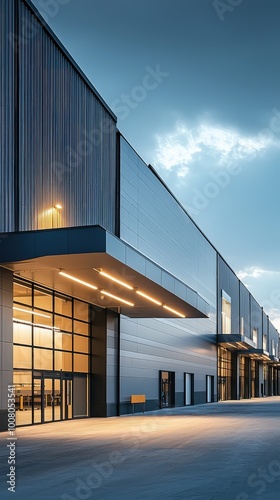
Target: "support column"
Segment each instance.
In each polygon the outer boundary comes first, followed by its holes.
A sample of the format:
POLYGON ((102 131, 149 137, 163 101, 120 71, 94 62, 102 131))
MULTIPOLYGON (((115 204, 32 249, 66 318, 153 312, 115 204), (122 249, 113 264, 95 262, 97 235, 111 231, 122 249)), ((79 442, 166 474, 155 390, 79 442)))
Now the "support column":
POLYGON ((260 372, 259 367, 259 363, 257 360, 255 363, 255 397, 260 397, 260 387, 259 376, 260 372))
POLYGON ((251 397, 251 362, 250 358, 246 357, 245 360, 245 399, 250 399, 251 397))
POLYGON ((272 367, 270 366, 268 366, 268 396, 272 396, 273 394, 273 382, 272 378, 273 374, 272 371, 272 367))
POLYGON ((118 327, 119 315, 109 310, 93 307, 92 310, 92 367, 91 380, 90 403, 90 416, 99 417, 116 416, 118 412, 119 379, 118 374, 118 327))
POLYGON ((7 430, 8 398, 8 385, 13 384, 13 304, 13 272, 4 268, 0 267, 0 364, 0 431, 7 430))
POLYGON ((261 362, 259 362, 259 369, 258 367, 259 373, 259 396, 262 397, 264 396, 264 378, 263 367, 263 363, 261 362))
POLYGON ((231 399, 234 400, 238 400, 240 399, 239 388, 239 356, 234 352, 232 352, 231 363, 231 399))

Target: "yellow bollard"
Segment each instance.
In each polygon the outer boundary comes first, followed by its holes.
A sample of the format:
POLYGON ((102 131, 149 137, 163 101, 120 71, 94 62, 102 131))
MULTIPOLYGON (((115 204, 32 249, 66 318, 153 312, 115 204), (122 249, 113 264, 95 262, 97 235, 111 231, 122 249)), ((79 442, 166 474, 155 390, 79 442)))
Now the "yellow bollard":
POLYGON ((20 395, 19 398, 19 410, 22 411, 23 411, 24 407, 23 400, 23 395, 20 395))

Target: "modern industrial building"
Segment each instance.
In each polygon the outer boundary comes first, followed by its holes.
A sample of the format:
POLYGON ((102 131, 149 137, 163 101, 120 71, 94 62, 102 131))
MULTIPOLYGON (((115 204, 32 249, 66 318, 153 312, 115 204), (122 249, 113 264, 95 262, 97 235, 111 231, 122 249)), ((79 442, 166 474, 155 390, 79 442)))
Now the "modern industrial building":
POLYGON ((169 407, 280 394, 279 334, 261 307, 194 222, 151 166, 146 165, 117 129, 116 117, 38 13, 30 0, 0 0, 1 119, 0 128, 0 429, 7 430, 8 384, 15 385, 17 426, 76 418, 114 416, 133 412, 131 396, 146 396, 145 411, 169 407))

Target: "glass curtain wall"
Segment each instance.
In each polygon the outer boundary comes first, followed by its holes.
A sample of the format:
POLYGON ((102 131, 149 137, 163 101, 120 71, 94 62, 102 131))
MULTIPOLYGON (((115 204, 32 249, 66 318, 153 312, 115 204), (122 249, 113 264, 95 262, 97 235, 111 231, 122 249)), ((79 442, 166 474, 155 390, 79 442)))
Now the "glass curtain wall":
POLYGON ((225 334, 231 334, 231 298, 223 289, 222 291, 222 333, 225 334))
POLYGON ((245 362, 245 358, 244 356, 240 356, 239 361, 239 393, 240 399, 242 399, 246 398, 245 391, 246 375, 245 362))
POLYGON ((231 400, 231 371, 232 367, 231 358, 231 352, 224 348, 220 347, 218 349, 218 400, 231 400))
POLYGON ((90 370, 90 343, 89 304, 22 280, 15 280, 14 285, 13 321, 14 325, 13 338, 13 352, 14 382, 16 390, 16 415, 17 425, 25 425, 75 417, 72 410, 73 374, 82 374, 87 387, 90 370))

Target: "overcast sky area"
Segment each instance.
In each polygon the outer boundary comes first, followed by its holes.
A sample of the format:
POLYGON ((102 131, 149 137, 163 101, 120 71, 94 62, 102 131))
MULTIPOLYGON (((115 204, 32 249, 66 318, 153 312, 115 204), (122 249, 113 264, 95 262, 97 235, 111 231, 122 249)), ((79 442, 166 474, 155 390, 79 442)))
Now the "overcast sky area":
POLYGON ((54 6, 50 11, 47 0, 32 1, 99 92, 118 117, 118 128, 145 161, 152 164, 202 230, 250 290, 280 330, 280 263, 279 258, 280 236, 279 225, 280 203, 279 189, 280 183, 280 0, 53 0, 54 6))

